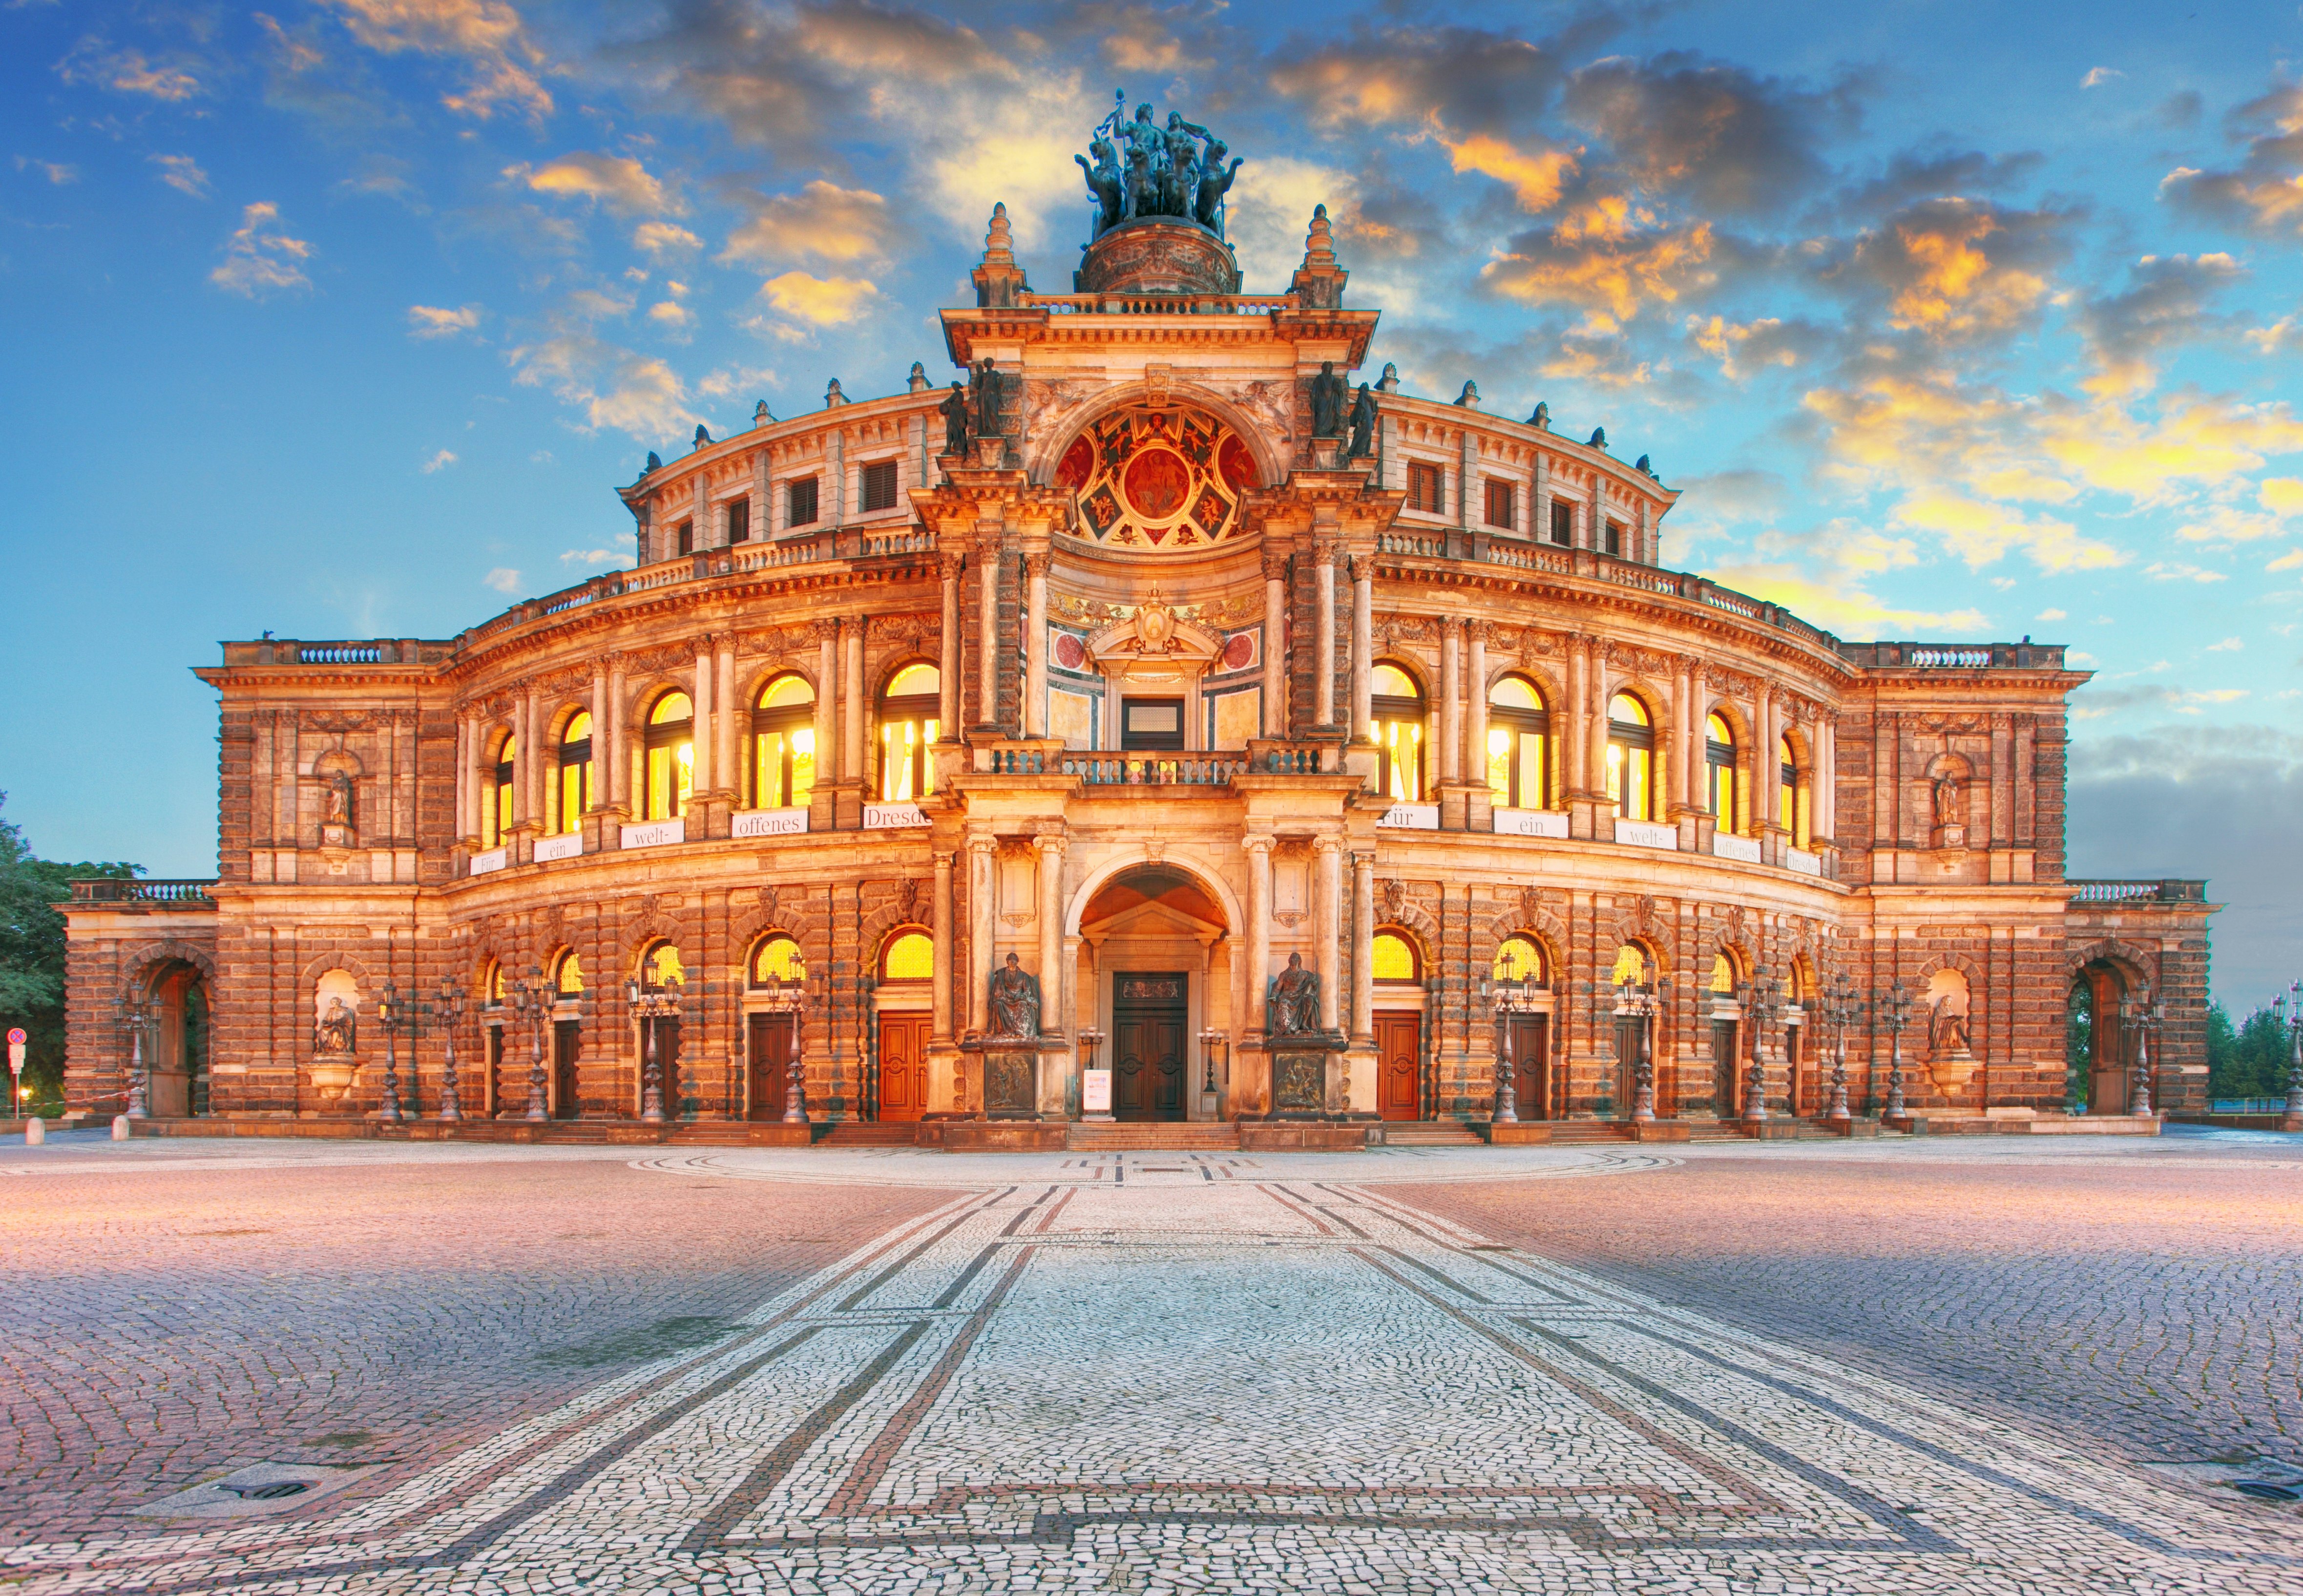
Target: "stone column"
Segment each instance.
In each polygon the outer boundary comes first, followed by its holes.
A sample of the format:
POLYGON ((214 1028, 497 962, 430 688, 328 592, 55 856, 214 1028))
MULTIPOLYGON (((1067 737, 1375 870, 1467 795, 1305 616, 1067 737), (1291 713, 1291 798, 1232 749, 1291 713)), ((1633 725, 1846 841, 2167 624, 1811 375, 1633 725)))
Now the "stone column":
POLYGON ((837 659, 838 621, 827 619, 815 621, 813 629, 818 649, 814 711, 818 780, 827 783, 848 774, 839 768, 838 715, 839 675, 837 659))
POLYGON ((1697 713, 1691 663, 1683 659, 1677 663, 1674 681, 1674 717, 1676 735, 1674 739, 1674 757, 1668 782, 1668 802, 1675 810, 1691 806, 1695 798, 1693 773, 1701 763, 1703 737, 1702 717, 1697 713))
POLYGON ((1463 780, 1464 766, 1461 658, 1463 621, 1450 617, 1442 621, 1439 735, 1440 746, 1439 773, 1441 780, 1452 782, 1463 780))
POLYGON ((1374 852, 1362 849, 1353 852, 1353 877, 1350 1037, 1354 1047, 1372 1046, 1372 1009, 1373 984, 1371 952, 1375 917, 1372 877, 1374 852))
POLYGON ((693 749, 692 791, 696 797, 716 790, 714 752, 717 728, 714 655, 710 638, 702 639, 696 660, 693 687, 691 730, 693 749))
POLYGON ((1267 835, 1248 835, 1243 841, 1249 866, 1249 895, 1246 960, 1247 988, 1244 1028, 1261 1035, 1268 1025, 1265 998, 1270 962, 1270 941, 1272 888, 1271 857, 1273 839, 1267 835))
POLYGON ((540 728, 543 715, 537 693, 532 687, 525 692, 521 704, 517 782, 518 810, 514 823, 542 823, 543 766, 540 728))
POLYGON ((627 741, 626 721, 627 688, 621 657, 612 658, 609 664, 610 720, 609 734, 610 752, 609 789, 611 804, 629 817, 629 784, 631 763, 627 741))
POLYGON ((1590 654, 1586 674, 1588 697, 1585 739, 1587 763, 1585 775, 1588 791, 1604 793, 1606 787, 1606 761, 1607 747, 1608 705, 1612 695, 1607 663, 1603 652, 1595 648, 1590 654))
POLYGON ((981 610, 976 637, 979 683, 979 725, 994 726, 998 722, 998 652, 1000 645, 998 634, 1000 546, 996 538, 985 538, 977 556, 981 578, 981 610))
POLYGON ((712 546, 715 541, 712 526, 713 513, 706 472, 699 471, 693 479, 694 497, 690 516, 692 526, 691 548, 694 553, 700 553, 712 546))
POLYGON ((1051 556, 1045 553, 1033 553, 1024 557, 1027 580, 1027 604, 1025 626, 1025 683, 1023 721, 1024 737, 1036 739, 1047 736, 1047 661, 1046 657, 1048 575, 1051 556))
POLYGON ((1316 877, 1313 922, 1317 973, 1320 978, 1320 1026, 1330 1031, 1339 1027, 1341 867, 1342 839, 1326 834, 1314 839, 1316 877))
POLYGON ((1812 833, 1818 846, 1827 841, 1836 843, 1836 799, 1835 786, 1836 730, 1835 721, 1827 709, 1819 709, 1816 723, 1816 768, 1814 786, 1812 833))
POLYGON ((1317 618, 1314 671, 1313 726, 1323 729, 1334 724, 1334 686, 1336 647, 1336 614, 1335 595, 1337 548, 1332 541, 1321 541, 1315 554, 1317 618))
POLYGON ((959 734, 960 610, 959 582, 963 562, 957 554, 945 554, 941 561, 941 629, 939 671, 940 678, 939 719, 941 739, 956 741, 959 734))
POLYGON ((1760 835, 1779 824, 1781 782, 1778 745, 1781 736, 1780 710, 1777 689, 1764 684, 1759 690, 1755 705, 1757 730, 1755 797, 1756 821, 1753 835, 1760 835))
MULTIPOLYGON (((1486 647, 1489 627, 1485 621, 1472 621, 1464 628, 1469 644, 1469 665, 1467 684, 1465 779, 1476 784, 1485 784, 1488 779, 1487 759, 1489 693, 1486 647)), ((1543 806, 1540 794, 1528 804, 1531 808, 1543 806)))
POLYGON ((1570 638, 1565 661, 1565 702, 1552 719, 1559 732, 1560 754, 1558 779, 1564 802, 1565 796, 1587 790, 1587 772, 1584 745, 1588 723, 1585 710, 1588 684, 1588 644, 1582 638, 1570 638))
POLYGON ((848 624, 846 641, 846 690, 842 780, 863 780, 866 773, 865 730, 866 719, 865 663, 865 620, 861 615, 848 624))
MULTIPOLYGON (((1038 967, 1042 1003, 1042 1030, 1070 1035, 1072 1027, 1062 918, 1062 880, 1065 839, 1059 833, 1040 832, 1034 839, 1038 851, 1039 887, 1037 911, 1039 940, 1038 967)), ((1043 1111, 1051 1106, 1062 1113, 1068 1101, 1067 1087, 1070 1071, 1077 1067, 1072 1055, 1042 1055, 1044 1062, 1054 1065, 1062 1078, 1056 1082, 1042 1081, 1043 1111)))
POLYGON ((932 941, 932 1044, 948 1044, 954 1037, 951 971, 952 967, 953 856, 939 849, 933 855, 933 880, 931 909, 931 926, 932 941))
POLYGON ((608 664, 603 661, 594 663, 590 705, 593 730, 592 739, 594 764, 591 808, 605 807, 611 801, 608 768, 612 756, 611 745, 612 697, 608 664))
POLYGON ((988 984, 994 965, 995 912, 994 908, 996 840, 987 833, 968 836, 969 871, 970 950, 969 992, 966 1009, 970 1027, 980 1033, 990 1030, 988 984))
POLYGON ((459 714, 457 720, 455 808, 456 836, 460 841, 476 835, 472 794, 477 785, 476 759, 472 750, 477 739, 477 731, 469 714, 459 714))
POLYGON ((753 452, 753 483, 749 494, 748 528, 750 540, 757 544, 771 539, 771 488, 769 452, 765 448, 753 452))
POLYGON ((719 638, 715 693, 718 723, 714 758, 715 786, 740 798, 742 782, 736 752, 738 747, 738 716, 735 691, 735 659, 731 635, 719 638))
POLYGON ((1280 739, 1287 736, 1286 651, 1285 642, 1286 626, 1286 557, 1268 551, 1262 555, 1265 587, 1262 644, 1263 654, 1261 736, 1280 739))
POLYGON ((1374 740, 1371 709, 1372 630, 1371 615, 1372 556, 1362 555, 1352 562, 1353 588, 1352 629, 1352 736, 1354 742, 1368 743, 1374 740))

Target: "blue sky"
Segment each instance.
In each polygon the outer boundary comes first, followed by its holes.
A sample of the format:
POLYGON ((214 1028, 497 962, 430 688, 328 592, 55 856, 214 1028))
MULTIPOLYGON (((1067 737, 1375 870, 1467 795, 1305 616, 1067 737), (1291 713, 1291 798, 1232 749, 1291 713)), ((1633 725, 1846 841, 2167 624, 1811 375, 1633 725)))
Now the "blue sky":
POLYGON ((1313 203, 1329 205, 1355 303, 1385 311, 1374 350, 1414 391, 1450 396, 1472 378, 1491 409, 1594 427, 1688 493, 1666 526, 1666 562, 1782 600, 1845 637, 2065 640, 2099 678, 2074 701, 2073 874, 2213 877, 2219 993, 2244 1007, 2303 970, 2303 8, 2296 4, 1430 6, 519 4, 499 0, 288 0, 256 8, 0 0, 0 411, 17 465, 0 524, 9 573, 0 612, 0 789, 43 855, 137 858, 162 875, 213 872, 214 699, 187 671, 226 637, 440 636, 628 558, 630 526, 610 490, 694 429, 814 408, 834 376, 851 397, 893 392, 913 359, 942 370, 934 308, 961 300, 991 203, 1006 200, 1035 285, 1066 286, 1087 215, 1072 155, 1118 88, 1213 125, 1245 156, 1232 213, 1250 290, 1284 287, 1313 203))

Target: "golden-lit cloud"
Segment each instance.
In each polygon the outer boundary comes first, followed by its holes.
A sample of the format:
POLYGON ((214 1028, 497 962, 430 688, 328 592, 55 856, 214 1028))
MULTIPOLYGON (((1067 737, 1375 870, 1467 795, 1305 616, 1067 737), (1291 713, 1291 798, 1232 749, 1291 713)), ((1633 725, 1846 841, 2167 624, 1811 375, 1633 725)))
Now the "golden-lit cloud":
POLYGON ((486 121, 500 108, 539 121, 553 110, 553 98, 536 75, 543 64, 542 52, 534 45, 516 8, 502 0, 319 0, 337 13, 359 43, 384 55, 407 51, 460 59, 470 75, 463 89, 443 96, 443 103, 453 111, 486 121))
POLYGON ((634 247, 653 257, 690 252, 700 249, 702 241, 697 235, 683 227, 662 221, 650 221, 640 224, 635 230, 632 241, 634 247))
POLYGON ((512 350, 508 356, 519 384, 546 388, 584 414, 583 431, 613 427, 647 443, 676 436, 701 419, 687 408, 685 384, 667 361, 609 344, 586 331, 570 330, 512 350))
POLYGON ((1577 153, 1563 149, 1523 150, 1494 135, 1477 133, 1455 142, 1441 136, 1438 140, 1448 149, 1455 173, 1476 172, 1512 187, 1521 209, 1538 215, 1558 203, 1566 183, 1577 173, 1577 153))
POLYGON ((1912 207, 1859 248, 1859 258, 1893 289, 1889 325, 1939 339, 2004 331, 2028 318, 2047 296, 2050 287, 2044 274, 1997 258, 1993 245, 2009 242, 2008 223, 1994 208, 1961 198, 1944 198, 1912 207))
POLYGON ((204 91, 190 61, 154 62, 136 49, 114 49, 99 38, 91 36, 81 38, 55 67, 59 75, 67 84, 84 84, 167 103, 185 101, 204 91))
POLYGON ((481 308, 475 303, 455 308, 413 305, 407 309, 410 335, 423 339, 448 338, 477 330, 481 317, 481 308))
POLYGON ((2037 444, 2042 454, 2086 484, 2142 500, 2155 500, 2181 486, 2219 485, 2260 469, 2268 454, 2303 450, 2303 425, 2282 404, 2250 405, 2227 396, 2190 393, 2172 397, 2149 418, 2110 404, 2049 407, 2041 413, 2037 444))
POLYGON ((1565 304, 1584 309, 1597 330, 1607 330, 1632 319, 1649 303, 1668 304, 1717 280, 1712 263, 1714 239, 1708 222, 1661 225, 1653 212, 1620 195, 1602 195, 1576 203, 1547 234, 1525 234, 1481 269, 1480 279, 1495 291, 1530 305, 1565 304))
POLYGON ((2162 357, 2214 329, 2206 307, 2214 295, 2246 278, 2245 269, 2229 254, 2213 253, 2198 256, 2143 257, 2130 271, 2131 284, 2125 291, 2088 301, 2079 317, 2079 330, 2098 370, 2081 384, 2087 392, 2106 399, 2142 393, 2154 386, 2162 357))
POLYGON ((2257 497, 2265 508, 2280 516, 2303 516, 2303 477, 2270 477, 2260 482, 2257 497))
POLYGON ((2028 517, 2004 504, 1953 493, 1924 491, 1909 494, 1894 511, 1897 524, 1936 534, 1972 569, 1990 564, 2012 552, 2023 553, 2041 570, 2050 573, 2108 569, 2125 563, 2127 556, 2108 545, 2082 536, 2072 523, 2046 517, 2028 517))
POLYGON ((822 279, 797 270, 786 273, 762 284, 762 296, 778 313, 818 326, 837 325, 856 320, 880 296, 876 286, 869 281, 846 278, 822 279))
POLYGON ((281 226, 278 207, 270 202, 256 202, 244 207, 240 226, 232 232, 225 246, 225 260, 209 274, 209 280, 221 288, 254 299, 273 291, 310 287, 310 282, 299 265, 313 254, 311 244, 290 235, 281 226))
POLYGON ((160 182, 194 198, 207 198, 209 193, 209 176, 190 156, 154 154, 147 157, 148 162, 159 168, 160 182))
POLYGON ((892 218, 884 197, 865 189, 848 189, 818 179, 796 193, 758 196, 750 199, 754 216, 733 232, 719 258, 723 263, 766 267, 811 259, 845 266, 883 258, 892 239, 892 218))
POLYGON ((534 167, 524 162, 505 168, 502 175, 538 193, 599 201, 627 214, 679 214, 683 207, 674 194, 636 159, 590 152, 574 152, 534 167))
POLYGON ((2246 156, 2238 166, 2210 171, 2181 165, 2169 172, 2158 187, 2161 198, 2190 214, 2240 231, 2291 240, 2303 235, 2303 84, 2285 82, 2231 113, 2231 126, 2253 132, 2246 156))
POLYGON ((2303 547, 2291 550, 2267 563, 2265 568, 2266 572, 2277 572, 2303 568, 2303 547))
POLYGON ((1879 598, 1842 575, 1810 566, 1776 563, 1739 563, 1712 568, 1702 573, 1738 592, 1788 608, 1804 619, 1843 638, 1978 634, 1989 625, 1982 612, 1971 608, 1942 612, 1899 606, 1879 598))

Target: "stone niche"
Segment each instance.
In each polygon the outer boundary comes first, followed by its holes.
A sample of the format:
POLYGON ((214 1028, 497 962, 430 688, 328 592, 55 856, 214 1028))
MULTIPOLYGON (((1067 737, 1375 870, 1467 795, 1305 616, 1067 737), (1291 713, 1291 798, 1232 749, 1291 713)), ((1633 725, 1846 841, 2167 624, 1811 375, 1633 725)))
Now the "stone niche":
POLYGON ((1238 292, 1242 277, 1229 246, 1199 224, 1177 218, 1146 218, 1113 227, 1090 245, 1075 278, 1075 291, 1082 293, 1231 294, 1238 292))

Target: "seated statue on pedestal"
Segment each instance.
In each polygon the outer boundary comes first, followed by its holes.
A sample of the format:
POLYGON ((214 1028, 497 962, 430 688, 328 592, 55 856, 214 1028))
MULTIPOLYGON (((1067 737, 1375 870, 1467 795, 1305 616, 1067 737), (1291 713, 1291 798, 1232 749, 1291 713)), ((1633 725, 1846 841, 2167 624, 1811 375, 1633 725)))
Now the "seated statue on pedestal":
POLYGON ((1036 1040, 1041 1034, 1042 993, 1038 978, 1021 969, 1018 956, 1012 952, 1007 956, 1005 967, 991 976, 988 992, 992 1038, 1036 1040))
POLYGON ((1319 975, 1304 967, 1300 952, 1290 952, 1287 969, 1272 980, 1267 1003, 1267 1034, 1273 1037, 1314 1034, 1320 1031, 1320 999, 1319 975))

